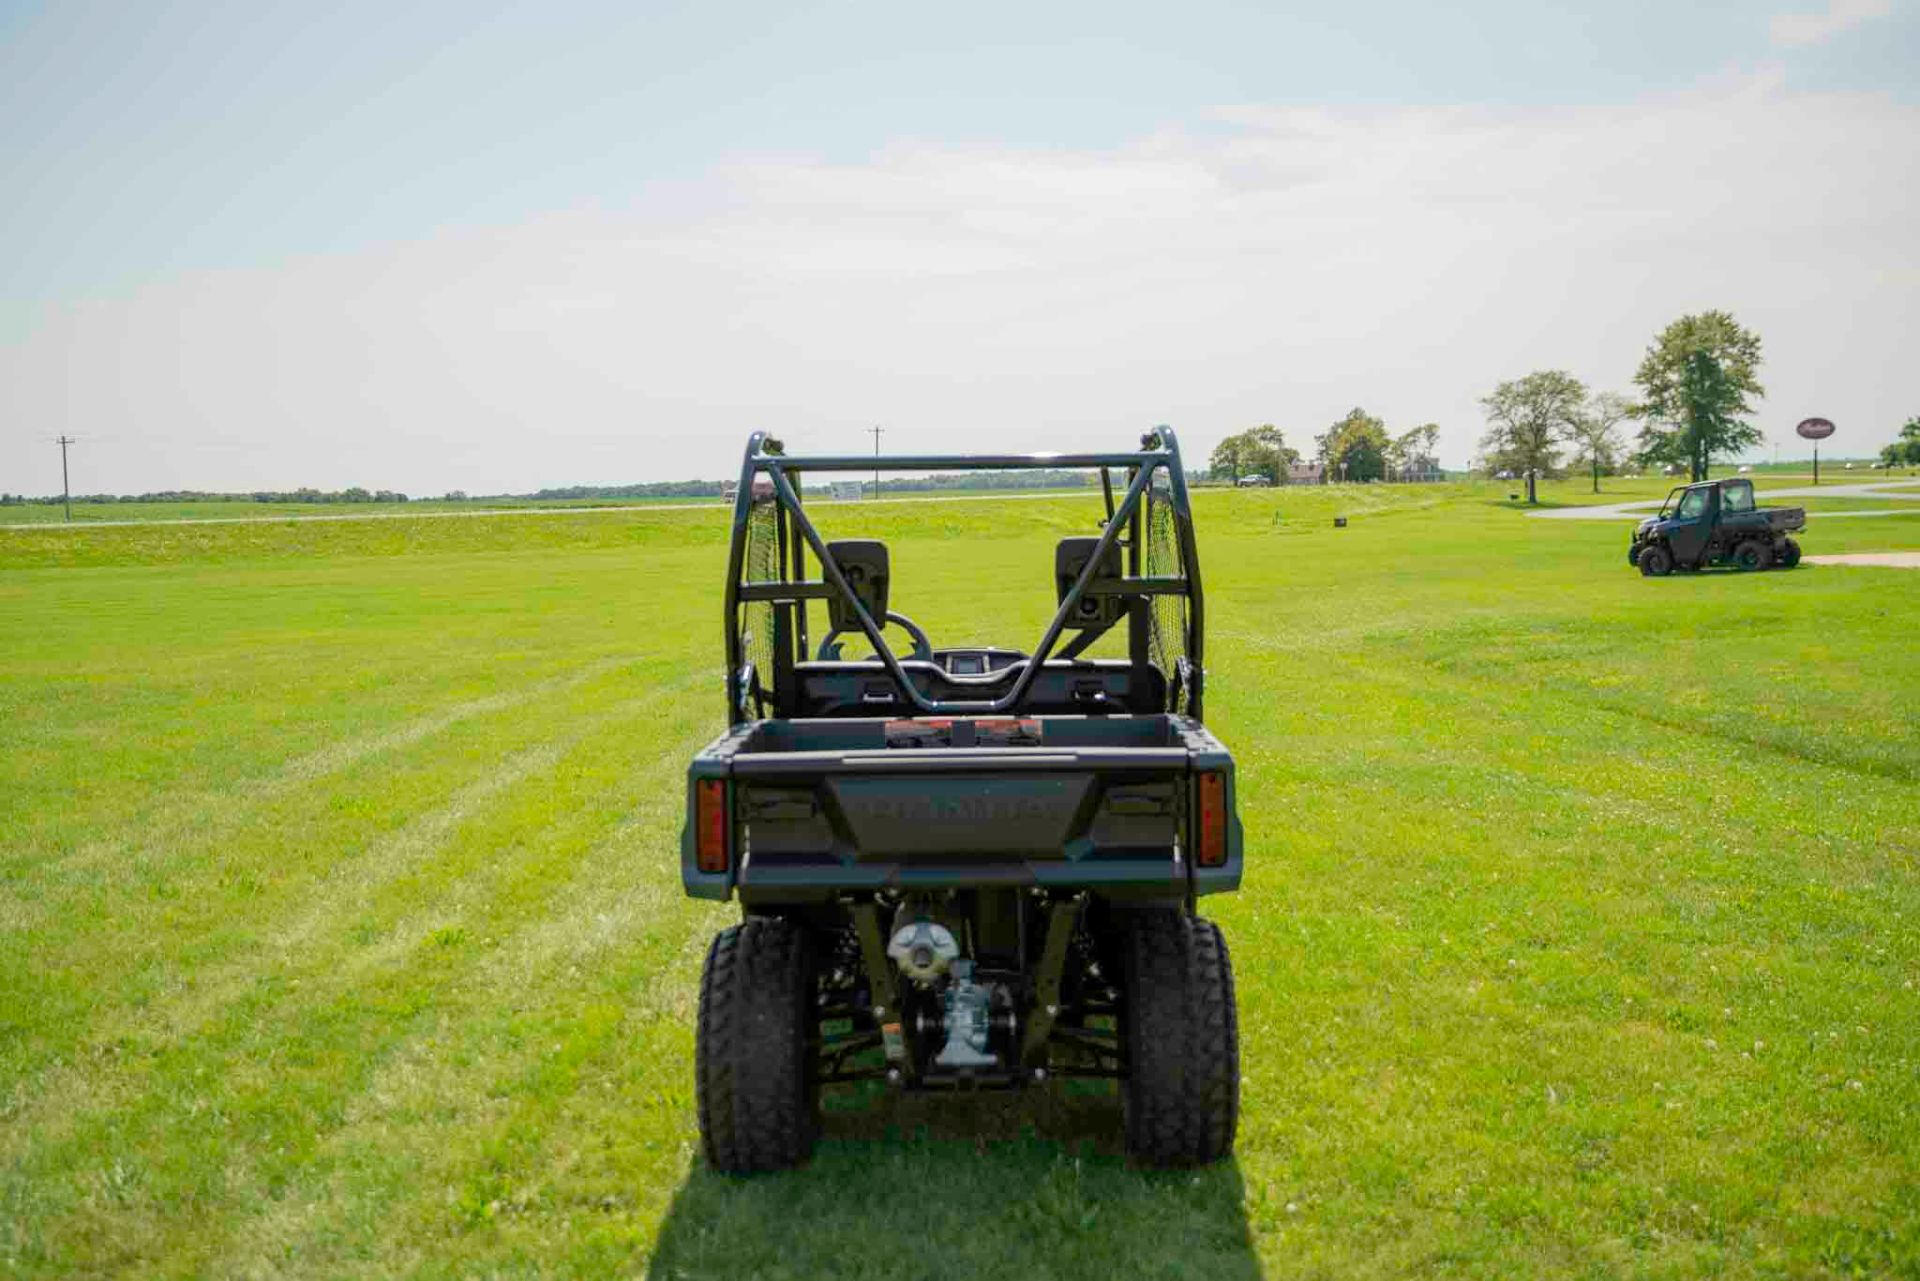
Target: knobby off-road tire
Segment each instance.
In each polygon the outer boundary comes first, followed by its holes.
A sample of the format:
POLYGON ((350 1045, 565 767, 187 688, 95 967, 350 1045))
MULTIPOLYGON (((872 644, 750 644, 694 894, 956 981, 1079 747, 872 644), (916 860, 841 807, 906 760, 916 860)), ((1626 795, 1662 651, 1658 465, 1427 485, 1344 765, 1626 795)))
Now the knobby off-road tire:
POLYGON ((710 946, 702 977, 696 1047, 696 1088, 700 1129, 708 1165, 719 1172, 737 1174, 785 1169, 801 1164, 810 1155, 818 1131, 812 1038, 808 1020, 813 1010, 814 962, 807 934, 793 923, 773 918, 754 918, 718 933, 710 946))
POLYGON ((1648 577, 1662 577, 1668 575, 1673 567, 1672 554, 1665 548, 1658 545, 1650 545, 1640 552, 1637 563, 1641 573, 1648 577))
POLYGON ((1732 560, 1736 568, 1744 572, 1762 571, 1768 568, 1772 561, 1771 551, 1766 545, 1756 540, 1749 539, 1741 542, 1734 549, 1732 560))
POLYGON ((1784 542, 1784 546, 1777 562, 1780 568, 1791 569, 1800 563, 1802 552, 1800 545, 1793 538, 1786 538, 1784 542))
POLYGON ((1127 1061, 1123 1093, 1127 1153, 1140 1165, 1160 1167, 1194 1166, 1218 1160, 1230 1153, 1236 1131, 1239 1096, 1237 1016, 1230 958, 1220 930, 1211 922, 1170 908, 1129 914, 1123 927, 1124 1005, 1122 1015, 1127 1061))

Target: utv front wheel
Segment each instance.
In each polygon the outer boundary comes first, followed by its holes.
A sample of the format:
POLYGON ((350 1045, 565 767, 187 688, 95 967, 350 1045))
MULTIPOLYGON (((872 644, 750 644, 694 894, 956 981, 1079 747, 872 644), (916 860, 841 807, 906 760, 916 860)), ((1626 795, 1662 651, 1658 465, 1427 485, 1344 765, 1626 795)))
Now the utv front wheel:
POLYGON ((816 1131, 813 1046, 808 1021, 813 1009, 814 969, 808 938, 798 926, 778 918, 753 918, 719 933, 710 946, 702 978, 696 1045, 696 1089, 700 1128, 708 1165, 718 1171, 735 1174, 783 1169, 801 1164, 811 1153, 816 1131))
POLYGON ((1666 548, 1655 544, 1645 548, 1639 553, 1638 566, 1644 577, 1662 577, 1670 573, 1673 567, 1673 560, 1670 552, 1666 548))
POLYGON ((1734 549, 1733 560, 1737 569, 1748 572, 1766 570, 1772 561, 1771 553, 1767 547, 1757 540, 1747 540, 1742 542, 1734 549))
POLYGON ((1127 1057, 1123 1096, 1127 1153, 1141 1165, 1161 1167, 1193 1166, 1219 1160, 1231 1151, 1236 1128, 1239 1096, 1237 1017, 1230 959, 1221 932, 1212 922, 1171 909, 1142 911, 1128 918, 1123 939, 1124 985, 1122 1028, 1127 1057))

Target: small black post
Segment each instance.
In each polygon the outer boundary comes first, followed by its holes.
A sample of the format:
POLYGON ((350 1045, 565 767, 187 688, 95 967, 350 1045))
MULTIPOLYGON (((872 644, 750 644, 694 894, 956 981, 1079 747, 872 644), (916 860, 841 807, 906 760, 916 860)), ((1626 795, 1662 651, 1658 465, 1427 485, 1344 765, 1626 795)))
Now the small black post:
POLYGON ((1818 443, 1816 439, 1813 449, 1813 483, 1816 487, 1819 483, 1819 474, 1818 443))
POLYGON ((71 523, 70 486, 68 476, 68 447, 74 443, 78 443, 76 439, 63 434, 57 438, 62 450, 63 492, 63 502, 66 522, 71 523))

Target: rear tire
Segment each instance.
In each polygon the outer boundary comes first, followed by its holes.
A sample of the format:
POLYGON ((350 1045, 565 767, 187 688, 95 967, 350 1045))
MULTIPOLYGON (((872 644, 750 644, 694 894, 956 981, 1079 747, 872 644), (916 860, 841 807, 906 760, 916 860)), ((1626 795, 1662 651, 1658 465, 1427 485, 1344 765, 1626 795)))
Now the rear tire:
POLYGON ((801 1164, 810 1155, 817 1131, 813 1045, 809 1021, 815 984, 812 950, 805 931, 789 921, 756 917, 719 933, 711 944, 703 972, 696 1043, 696 1090, 700 1128, 708 1166, 723 1173, 736 1174, 785 1169, 801 1164))
POLYGON ((1123 1086, 1126 1146, 1129 1157, 1143 1166, 1186 1167, 1217 1161, 1230 1153, 1236 1131, 1239 1096, 1237 1015, 1230 959, 1222 934, 1212 922, 1174 909, 1156 909, 1130 914, 1123 927, 1124 999, 1122 1030, 1128 1065, 1123 1086))
POLYGON ((1665 547, 1656 544, 1648 546, 1641 551, 1638 558, 1638 566, 1644 577, 1664 577, 1672 571, 1673 561, 1671 554, 1665 547))
POLYGON ((1763 571, 1769 567, 1772 561, 1771 551, 1766 545, 1757 540, 1749 540, 1741 541, 1734 549, 1732 559, 1735 566, 1738 570, 1745 572, 1763 571))
POLYGON ((1800 563, 1802 552, 1799 544, 1793 538, 1785 538, 1784 546, 1777 562, 1780 567, 1786 569, 1792 569, 1800 563))

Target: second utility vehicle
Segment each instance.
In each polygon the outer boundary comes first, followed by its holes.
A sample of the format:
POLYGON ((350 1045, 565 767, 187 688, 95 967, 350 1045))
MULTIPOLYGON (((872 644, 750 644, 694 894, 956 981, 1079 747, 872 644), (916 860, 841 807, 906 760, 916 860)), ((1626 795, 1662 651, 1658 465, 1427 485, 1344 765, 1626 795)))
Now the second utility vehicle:
POLYGON ((910 471, 1080 468, 1099 472, 1104 506, 1098 534, 1062 539, 1033 578, 1058 604, 1031 652, 980 645, 940 646, 896 606, 914 598, 913 584, 894 581, 887 545, 870 539, 825 541, 802 504, 802 475, 872 470, 871 456, 792 457, 764 434, 750 439, 735 496, 725 609, 727 728, 689 766, 682 874, 689 895, 739 902, 743 919, 715 937, 704 964, 696 1041, 697 1112, 708 1165, 730 1173, 792 1167, 811 1153, 822 1086, 871 1080, 899 1090, 1018 1089, 1073 1075, 1117 1081, 1128 1153, 1147 1166, 1194 1165, 1226 1156, 1235 1136, 1239 1090, 1237 1019, 1229 952, 1219 929, 1195 910, 1201 896, 1237 888, 1243 867, 1232 758, 1202 724, 1204 604, 1185 477, 1173 432, 1159 428, 1135 451, 1083 455, 890 457, 879 466, 910 471), (1084 657, 1109 632, 1124 639, 1125 657, 1084 657), (901 657, 888 639, 904 633, 910 649, 901 657))
POLYGON ((1804 528, 1806 516, 1803 508, 1757 508, 1751 480, 1727 479, 1698 483, 1673 489, 1657 514, 1639 523, 1629 547, 1629 562, 1650 578, 1664 576, 1675 570, 1699 570, 1711 564, 1729 563, 1741 570, 1763 570, 1773 567, 1791 568, 1799 563, 1802 550, 1790 534, 1804 528))

